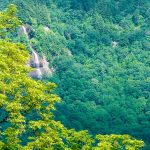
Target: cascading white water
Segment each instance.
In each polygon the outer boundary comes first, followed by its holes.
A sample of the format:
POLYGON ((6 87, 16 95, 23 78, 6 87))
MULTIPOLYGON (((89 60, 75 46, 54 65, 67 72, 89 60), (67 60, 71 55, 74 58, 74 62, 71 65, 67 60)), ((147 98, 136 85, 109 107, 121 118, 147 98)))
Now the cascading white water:
POLYGON ((40 65, 39 58, 37 54, 33 49, 32 52, 34 58, 34 62, 36 70, 38 77, 39 78, 43 77, 42 76, 41 70, 40 69, 40 65))
POLYGON ((36 52, 34 51, 32 52, 33 54, 35 66, 35 68, 39 68, 40 66, 40 64, 38 56, 36 52))
POLYGON ((22 26, 23 31, 25 35, 26 35, 28 40, 29 40, 28 34, 26 30, 26 27, 24 26, 22 26))
POLYGON ((25 26, 22 26, 22 29, 27 38, 30 48, 32 51, 32 52, 34 59, 34 65, 36 66, 34 66, 36 69, 36 73, 38 78, 41 79, 42 77, 42 73, 40 69, 40 63, 39 58, 37 54, 33 48, 32 47, 30 43, 29 37, 25 26))

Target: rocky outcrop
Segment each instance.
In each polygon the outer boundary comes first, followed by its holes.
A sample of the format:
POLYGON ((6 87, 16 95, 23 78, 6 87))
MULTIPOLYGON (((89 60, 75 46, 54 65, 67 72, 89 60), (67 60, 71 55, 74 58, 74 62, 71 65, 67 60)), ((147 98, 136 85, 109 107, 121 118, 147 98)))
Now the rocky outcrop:
POLYGON ((54 68, 49 68, 49 62, 47 61, 45 56, 43 56, 41 60, 41 67, 42 65, 41 70, 43 74, 52 75, 54 72, 55 71, 54 68))
POLYGON ((118 43, 119 42, 114 41, 112 42, 112 46, 113 48, 117 47, 118 43))
POLYGON ((49 32, 50 30, 51 29, 47 26, 44 26, 44 30, 45 32, 49 32))

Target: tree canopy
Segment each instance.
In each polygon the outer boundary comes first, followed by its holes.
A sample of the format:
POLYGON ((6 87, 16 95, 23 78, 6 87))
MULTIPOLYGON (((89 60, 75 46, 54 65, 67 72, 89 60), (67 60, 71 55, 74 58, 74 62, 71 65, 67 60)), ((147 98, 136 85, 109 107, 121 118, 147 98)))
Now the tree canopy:
POLYGON ((53 104, 61 100, 57 95, 53 94, 53 90, 56 86, 54 83, 48 82, 37 81, 28 76, 28 74, 32 69, 27 66, 26 64, 29 58, 29 54, 24 45, 20 43, 15 43, 10 39, 8 39, 6 35, 18 26, 20 23, 16 16, 16 8, 13 4, 5 11, 0 13, 0 30, 4 37, 0 39, 0 86, 0 108, 1 114, 0 127, 0 149, 5 150, 27 150, 36 149, 67 150, 85 150, 116 149, 135 149, 135 150, 140 148, 144 145, 143 141, 137 140, 127 135, 97 135, 96 139, 92 136, 86 131, 81 131, 77 132, 73 129, 69 130, 64 127, 60 122, 54 120, 52 110, 56 109, 53 104))

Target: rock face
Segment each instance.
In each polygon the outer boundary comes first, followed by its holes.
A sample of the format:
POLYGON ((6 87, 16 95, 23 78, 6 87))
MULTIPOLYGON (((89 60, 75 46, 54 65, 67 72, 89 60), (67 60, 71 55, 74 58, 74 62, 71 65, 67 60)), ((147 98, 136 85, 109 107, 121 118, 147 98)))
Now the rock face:
POLYGON ((46 32, 50 31, 50 28, 48 26, 44 26, 44 31, 46 32))
POLYGON ((41 69, 42 73, 49 75, 52 75, 54 71, 54 68, 49 68, 49 61, 48 63, 45 56, 43 56, 41 62, 42 68, 41 69))
POLYGON ((47 61, 45 56, 39 57, 39 56, 35 50, 33 48, 30 42, 30 41, 26 27, 27 26, 22 26, 20 29, 19 33, 22 34, 22 33, 26 35, 29 45, 30 48, 32 53, 31 54, 31 58, 28 63, 28 65, 32 67, 33 69, 34 67, 34 71, 30 72, 29 75, 34 78, 42 79, 42 77, 44 74, 48 76, 51 76, 53 74, 54 70, 52 67, 50 70, 49 65, 49 63, 47 61))
POLYGON ((112 46, 113 48, 117 47, 118 43, 119 42, 114 41, 112 42, 112 46))

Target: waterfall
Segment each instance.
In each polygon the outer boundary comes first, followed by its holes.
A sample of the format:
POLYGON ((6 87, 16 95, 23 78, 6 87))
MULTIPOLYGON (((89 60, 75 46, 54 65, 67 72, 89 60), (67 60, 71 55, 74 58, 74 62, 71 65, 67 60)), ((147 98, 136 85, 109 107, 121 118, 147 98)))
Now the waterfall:
POLYGON ((42 78, 42 73, 40 69, 40 63, 39 58, 37 54, 33 49, 32 52, 34 59, 34 63, 36 70, 36 72, 38 76, 38 78, 42 78))
POLYGON ((29 40, 28 34, 26 30, 26 27, 24 26, 22 26, 23 31, 25 35, 26 35, 28 40, 29 40))
POLYGON ((32 52, 32 54, 34 58, 34 67, 36 68, 35 73, 37 74, 37 78, 41 79, 42 77, 42 73, 40 69, 40 63, 39 58, 37 54, 34 49, 33 50, 31 43, 30 45, 30 40, 25 26, 22 26, 22 30, 25 35, 26 35, 29 45, 30 48, 32 52))

